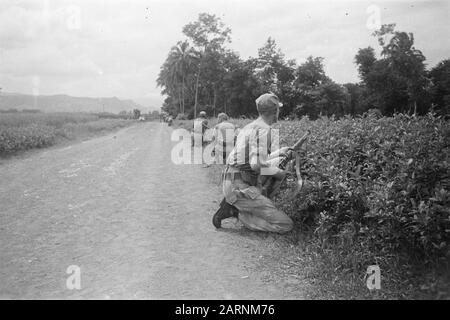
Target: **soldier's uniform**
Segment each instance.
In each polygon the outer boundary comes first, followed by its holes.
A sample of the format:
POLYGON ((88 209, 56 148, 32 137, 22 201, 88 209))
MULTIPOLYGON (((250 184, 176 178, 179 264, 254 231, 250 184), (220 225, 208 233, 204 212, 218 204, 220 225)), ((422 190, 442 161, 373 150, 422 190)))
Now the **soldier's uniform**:
POLYGON ((206 118, 206 112, 202 111, 199 113, 200 117, 194 120, 193 129, 193 146, 195 142, 195 145, 202 146, 204 141, 204 134, 206 130, 208 127, 208 121, 206 118))
MULTIPOLYGON (((271 166, 268 161, 269 156, 271 152, 271 128, 261 117, 254 121, 243 128, 238 135, 235 146, 227 160, 227 165, 223 173, 223 192, 226 202, 239 211, 238 218, 246 227, 252 230, 277 232, 278 233, 284 233, 290 231, 293 227, 293 222, 285 213, 277 209, 271 200, 263 195, 261 182, 262 178, 276 174, 282 170, 275 166, 271 166)), ((232 214, 237 217, 237 211, 232 214)))
POLYGON ((214 149, 216 161, 217 164, 225 164, 228 156, 234 146, 235 132, 235 126, 231 123, 227 121, 223 121, 219 123, 214 127, 214 137, 215 145, 214 149))

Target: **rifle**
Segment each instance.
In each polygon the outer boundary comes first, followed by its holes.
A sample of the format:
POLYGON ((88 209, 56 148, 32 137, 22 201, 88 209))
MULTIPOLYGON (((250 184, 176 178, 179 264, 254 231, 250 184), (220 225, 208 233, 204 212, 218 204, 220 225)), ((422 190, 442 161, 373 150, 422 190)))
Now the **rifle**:
MULTIPOLYGON (((297 152, 307 139, 307 138, 310 133, 309 129, 292 147, 290 147, 287 153, 275 160, 279 161, 278 167, 283 170, 285 170, 289 162, 295 158, 298 160, 296 164, 296 171, 297 177, 299 180, 298 184, 301 188, 303 181, 300 174, 299 167, 299 158, 297 152)), ((282 182, 273 177, 268 177, 262 184, 262 194, 266 196, 266 197, 270 197, 272 194, 282 182)))

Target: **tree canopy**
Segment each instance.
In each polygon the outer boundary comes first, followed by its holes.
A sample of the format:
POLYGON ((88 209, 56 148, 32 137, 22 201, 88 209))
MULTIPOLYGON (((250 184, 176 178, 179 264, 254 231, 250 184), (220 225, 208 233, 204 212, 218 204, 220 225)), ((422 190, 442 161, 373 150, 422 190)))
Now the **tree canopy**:
POLYGON ((396 112, 409 112, 426 113, 432 106, 441 113, 448 114, 450 102, 450 60, 444 60, 431 70, 427 72, 424 54, 414 46, 414 37, 412 33, 396 31, 395 24, 384 25, 372 35, 377 38, 381 51, 380 57, 376 56, 374 48, 369 47, 359 49, 355 56, 355 62, 361 81, 357 83, 338 84, 325 73, 324 58, 309 56, 299 65, 295 59, 288 60, 273 38, 269 37, 258 50, 258 57, 250 57, 245 60, 226 46, 231 42, 231 29, 226 26, 218 16, 202 12, 196 20, 184 26, 182 30, 186 38, 180 41, 171 48, 160 70, 157 83, 166 97, 162 109, 174 117, 181 114, 190 118, 196 117, 200 110, 206 111, 209 116, 214 116, 223 111, 233 117, 256 115, 255 100, 261 93, 272 92, 278 95, 284 105, 281 111, 281 117, 307 116, 314 118, 323 115, 339 117, 346 114, 357 115, 374 108, 386 115, 391 115, 396 112))

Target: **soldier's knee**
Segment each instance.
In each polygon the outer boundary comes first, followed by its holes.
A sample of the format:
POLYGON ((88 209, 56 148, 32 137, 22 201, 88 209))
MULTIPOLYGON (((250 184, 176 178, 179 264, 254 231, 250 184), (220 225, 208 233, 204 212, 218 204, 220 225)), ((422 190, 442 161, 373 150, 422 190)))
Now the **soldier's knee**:
POLYGON ((283 213, 285 216, 283 220, 279 225, 280 226, 280 230, 279 233, 285 233, 289 232, 293 229, 294 225, 293 220, 289 217, 283 213))

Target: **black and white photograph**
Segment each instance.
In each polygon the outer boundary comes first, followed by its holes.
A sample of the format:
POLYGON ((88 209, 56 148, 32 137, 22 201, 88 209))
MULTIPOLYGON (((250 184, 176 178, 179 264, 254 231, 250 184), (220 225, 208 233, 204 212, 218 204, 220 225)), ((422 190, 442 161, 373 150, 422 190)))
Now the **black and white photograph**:
POLYGON ((286 302, 310 300, 450 300, 450 1, 425 0, 359 1, 285 0, 0 0, 0 300, 123 300, 172 301, 163 311, 165 318, 287 318, 286 302))

